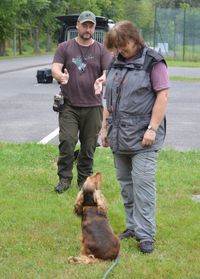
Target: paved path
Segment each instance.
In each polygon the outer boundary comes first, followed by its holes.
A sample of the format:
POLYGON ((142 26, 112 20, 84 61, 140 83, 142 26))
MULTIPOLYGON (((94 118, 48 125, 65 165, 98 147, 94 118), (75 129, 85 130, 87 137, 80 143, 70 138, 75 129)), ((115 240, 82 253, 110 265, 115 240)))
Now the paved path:
MULTIPOLYGON (((48 66, 52 63, 53 57, 53 55, 44 55, 40 56, 24 58, 19 58, 4 60, 0 60, 0 66, 1 64, 0 70, 0 74, 3 73, 17 70, 29 68, 37 66, 39 67, 42 66, 48 66)), ((192 77, 196 78, 200 78, 200 68, 176 67, 169 67, 169 72, 170 76, 192 77)))
MULTIPOLYGON (((59 90, 56 81, 52 84, 37 84, 35 75, 37 69, 46 67, 50 69, 53 55, 45 55, 45 56, 26 58, 20 58, 9 60, 0 60, 0 88, 1 92, 0 97, 0 141, 17 142, 38 142, 50 134, 57 129, 57 115, 52 110, 52 103, 53 95, 59 90), (20 72, 21 68, 26 70, 20 72)), ((173 148, 180 150, 200 149, 200 82, 182 81, 171 81, 171 86, 169 102, 167 110, 167 133, 164 148, 173 148)), ((189 68, 169 67, 169 72, 170 76, 199 77, 200 68, 189 68)), ((49 142, 57 145, 58 139, 57 136, 49 142)))
POLYGON ((169 101, 166 114, 167 118, 167 132, 164 147, 169 148, 174 148, 178 150, 200 149, 200 82, 182 81, 171 81, 171 85, 169 101))
POLYGON ((37 66, 39 67, 48 66, 52 63, 53 55, 41 55, 43 56, 30 57, 22 58, 8 59, 4 60, 0 60, 0 74, 5 73, 16 71, 18 70, 31 68, 37 66))
POLYGON ((182 77, 196 78, 200 78, 200 68, 194 68, 178 67, 169 67, 169 74, 172 78, 172 76, 175 77, 175 76, 182 77))

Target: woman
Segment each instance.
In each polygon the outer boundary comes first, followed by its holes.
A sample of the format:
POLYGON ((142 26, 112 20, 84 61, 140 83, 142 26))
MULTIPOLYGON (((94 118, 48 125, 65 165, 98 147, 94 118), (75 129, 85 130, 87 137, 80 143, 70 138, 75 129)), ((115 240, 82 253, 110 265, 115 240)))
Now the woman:
POLYGON ((117 54, 107 74, 106 93, 105 91, 106 105, 102 128, 102 143, 104 147, 110 146, 113 152, 117 178, 120 184, 122 196, 126 214, 126 229, 119 235, 120 239, 132 237, 136 238, 139 242, 140 251, 144 253, 151 253, 154 248, 155 234, 156 230, 155 219, 156 197, 155 175, 158 152, 162 147, 166 132, 165 121, 165 114, 168 98, 169 82, 166 63, 163 57, 155 51, 145 46, 144 41, 136 27, 130 21, 123 21, 116 24, 107 34, 105 40, 105 45, 107 49, 117 54))

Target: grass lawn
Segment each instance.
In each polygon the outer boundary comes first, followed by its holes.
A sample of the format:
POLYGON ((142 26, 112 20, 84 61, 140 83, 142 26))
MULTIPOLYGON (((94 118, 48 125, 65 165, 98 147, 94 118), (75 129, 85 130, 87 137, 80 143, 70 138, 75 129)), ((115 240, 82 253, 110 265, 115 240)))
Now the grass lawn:
POLYGON ((196 82, 200 82, 200 78, 196 78, 186 77, 177 76, 173 76, 169 78, 171 79, 169 80, 180 81, 185 81, 196 82))
POLYGON ((200 66, 200 61, 195 62, 193 61, 184 61, 180 60, 166 59, 167 61, 168 66, 175 67, 190 67, 199 68, 200 66))
MULTIPOLYGON (((0 156, 1 160, 0 169, 1 176, 0 183, 0 279, 7 279, 65 279, 93 279, 102 278, 107 269, 111 266, 112 262, 104 262, 88 265, 78 265, 68 264, 67 260, 68 256, 75 256, 79 254, 80 240, 80 219, 73 214, 73 206, 78 191, 76 187, 76 171, 74 171, 74 178, 71 189, 61 195, 54 193, 54 187, 57 181, 56 169, 57 153, 57 147, 53 145, 21 144, 8 144, 0 143, 0 156)), ((180 152, 172 150, 163 150, 159 156, 157 178, 157 223, 156 250, 151 255, 144 255, 139 252, 137 242, 133 239, 126 240, 121 243, 120 261, 109 274, 107 278, 122 279, 195 279, 200 278, 199 272, 200 254, 200 203, 192 201, 192 195, 200 194, 200 150, 196 151, 180 152)), ((116 180, 112 157, 110 150, 98 148, 95 157, 94 171, 102 172, 104 179, 102 190, 109 203, 109 219, 115 232, 119 234, 124 228, 125 216, 118 184, 116 180)))

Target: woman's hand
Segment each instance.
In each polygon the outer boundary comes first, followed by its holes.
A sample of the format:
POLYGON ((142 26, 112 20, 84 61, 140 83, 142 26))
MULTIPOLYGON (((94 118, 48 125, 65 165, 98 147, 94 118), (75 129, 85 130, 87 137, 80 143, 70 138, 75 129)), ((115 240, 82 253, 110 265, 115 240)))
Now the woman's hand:
POLYGON ((108 146, 109 148, 109 145, 107 141, 107 133, 106 128, 102 128, 101 131, 101 136, 102 146, 107 148, 108 146))
POLYGON ((150 146, 154 144, 155 143, 156 133, 155 131, 147 129, 143 137, 142 144, 143 147, 148 146, 150 146))

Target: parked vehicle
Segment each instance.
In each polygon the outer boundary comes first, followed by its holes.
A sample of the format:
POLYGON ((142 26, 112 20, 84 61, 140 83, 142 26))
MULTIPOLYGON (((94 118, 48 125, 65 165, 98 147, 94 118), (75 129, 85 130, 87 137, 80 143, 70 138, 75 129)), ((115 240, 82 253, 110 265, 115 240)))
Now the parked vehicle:
MULTIPOLYGON (((58 40, 58 44, 62 42, 73 38, 77 36, 76 24, 79 14, 71 14, 69 15, 61 16, 57 16, 56 18, 62 25, 60 29, 58 40)), ((96 16, 96 26, 94 36, 93 36, 95 40, 101 43, 103 43, 104 35, 114 24, 112 20, 108 19, 105 17, 100 16, 96 16)))

